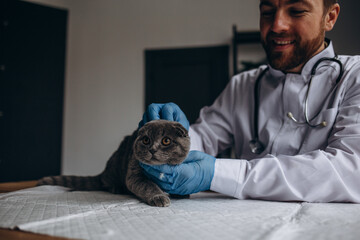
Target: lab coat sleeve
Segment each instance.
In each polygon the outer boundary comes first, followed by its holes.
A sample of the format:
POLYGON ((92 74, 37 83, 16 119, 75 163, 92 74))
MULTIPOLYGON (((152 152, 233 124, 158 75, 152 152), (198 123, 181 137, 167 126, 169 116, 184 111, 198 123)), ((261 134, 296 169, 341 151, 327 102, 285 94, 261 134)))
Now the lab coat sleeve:
POLYGON ((189 133, 191 140, 191 150, 197 150, 205 152, 213 156, 222 151, 230 147, 231 147, 233 141, 232 136, 232 119, 230 116, 232 105, 230 102, 233 95, 233 89, 230 83, 210 107, 207 106, 201 109, 198 119, 196 123, 190 126, 189 133))
POLYGON ((344 85, 343 98, 332 131, 328 139, 327 148, 319 149, 295 156, 280 155, 276 156, 268 154, 264 157, 249 161, 238 159, 217 159, 215 165, 215 171, 213 180, 211 184, 211 190, 242 199, 249 198, 282 201, 332 202, 351 202, 360 203, 360 80, 359 71, 353 71, 350 76, 344 76, 350 79, 344 85))
POLYGON ((213 156, 215 156, 230 147, 234 144, 234 133, 239 134, 243 134, 242 132, 235 130, 234 114, 235 108, 241 108, 244 114, 240 114, 243 119, 239 121, 248 122, 252 115, 244 113, 246 112, 254 107, 251 103, 253 99, 254 84, 256 77, 263 71, 264 67, 259 69, 246 72, 233 77, 226 87, 212 105, 203 108, 200 112, 199 117, 195 124, 190 125, 189 134, 191 138, 191 150, 196 150, 203 151, 213 156))

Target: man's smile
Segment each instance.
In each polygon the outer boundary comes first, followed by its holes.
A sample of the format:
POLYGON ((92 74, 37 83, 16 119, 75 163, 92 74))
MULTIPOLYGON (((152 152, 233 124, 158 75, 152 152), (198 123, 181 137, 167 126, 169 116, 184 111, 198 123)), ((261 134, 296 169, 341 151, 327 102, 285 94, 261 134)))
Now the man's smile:
POLYGON ((286 45, 291 44, 295 41, 285 40, 287 41, 283 40, 273 40, 273 42, 277 45, 286 45))
POLYGON ((271 39, 270 42, 273 50, 276 51, 281 51, 286 49, 294 45, 295 41, 294 40, 280 39, 271 39))

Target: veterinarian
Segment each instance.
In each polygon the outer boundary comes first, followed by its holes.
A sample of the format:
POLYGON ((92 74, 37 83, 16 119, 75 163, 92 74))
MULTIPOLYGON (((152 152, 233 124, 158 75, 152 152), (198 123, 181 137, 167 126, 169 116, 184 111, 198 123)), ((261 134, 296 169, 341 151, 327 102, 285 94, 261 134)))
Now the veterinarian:
MULTIPOLYGON (((360 56, 336 56, 331 40, 325 39, 325 32, 332 30, 340 12, 340 7, 336 0, 260 0, 260 27, 262 43, 268 59, 269 65, 235 75, 220 96, 215 101, 212 106, 203 108, 196 123, 190 126, 189 131, 192 150, 183 164, 176 166, 153 166, 142 165, 147 175, 166 191, 175 194, 190 194, 208 189, 241 199, 250 198, 283 201, 334 202, 353 202, 360 203, 360 56), (215 159, 216 154, 232 146, 236 159, 215 159)), ((160 118, 178 121, 188 128, 189 124, 184 114, 176 104, 151 104, 144 114, 140 126, 149 121, 160 118)))

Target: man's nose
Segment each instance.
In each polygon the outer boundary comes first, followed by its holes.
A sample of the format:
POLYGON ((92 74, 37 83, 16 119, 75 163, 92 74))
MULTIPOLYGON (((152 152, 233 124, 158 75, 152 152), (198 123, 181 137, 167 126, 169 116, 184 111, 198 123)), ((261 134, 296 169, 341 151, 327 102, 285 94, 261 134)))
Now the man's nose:
POLYGON ((285 32, 289 30, 290 23, 290 19, 284 12, 280 11, 279 11, 275 13, 272 24, 271 30, 276 33, 280 33, 285 32))

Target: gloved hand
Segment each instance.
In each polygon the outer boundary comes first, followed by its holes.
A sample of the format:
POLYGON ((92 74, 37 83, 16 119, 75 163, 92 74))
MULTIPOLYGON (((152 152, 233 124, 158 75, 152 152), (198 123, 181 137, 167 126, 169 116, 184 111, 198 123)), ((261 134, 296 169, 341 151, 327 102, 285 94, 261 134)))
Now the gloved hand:
POLYGON ((143 115, 143 119, 141 120, 139 124, 139 128, 141 127, 148 122, 153 120, 162 119, 179 122, 181 124, 188 130, 189 130, 189 123, 186 117, 186 116, 180 108, 179 106, 173 103, 159 104, 151 103, 147 108, 147 109, 143 115))
POLYGON ((190 151, 187 157, 181 165, 148 165, 141 163, 140 164, 145 171, 145 174, 161 188, 165 191, 171 194, 184 195, 190 194, 202 191, 209 190, 214 174, 215 163, 216 159, 212 156, 199 151, 190 151))

